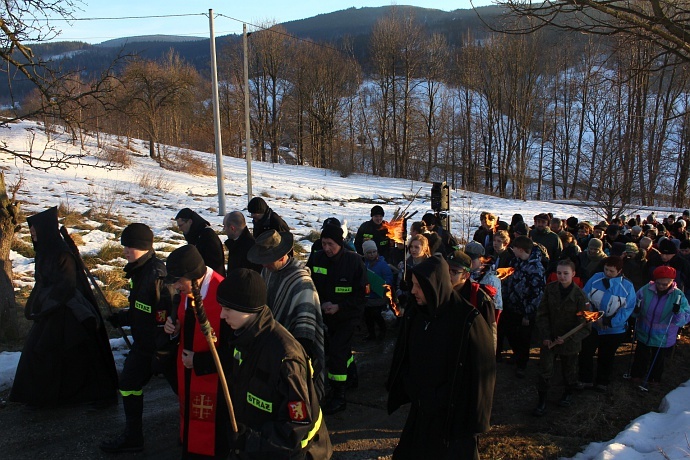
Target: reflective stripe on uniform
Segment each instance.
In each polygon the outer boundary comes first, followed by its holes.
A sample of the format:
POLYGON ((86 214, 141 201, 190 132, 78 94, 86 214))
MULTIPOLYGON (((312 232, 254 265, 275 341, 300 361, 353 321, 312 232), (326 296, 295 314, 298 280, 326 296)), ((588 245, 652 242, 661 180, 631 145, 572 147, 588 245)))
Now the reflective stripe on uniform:
POLYGON ((247 402, 251 405, 259 409, 272 414, 272 403, 268 401, 263 400, 257 397, 249 392, 247 392, 247 402))
POLYGON ((239 362, 240 366, 242 363, 242 359, 241 352, 235 348, 233 354, 234 359, 235 359, 239 362))
POLYGON ((151 313, 152 312, 152 308, 151 306, 139 301, 135 301, 135 305, 134 305, 136 309, 143 311, 147 313, 151 313))
POLYGON ((319 414, 315 424, 313 428, 309 432, 305 438, 301 442, 301 448, 306 448, 308 444, 313 438, 316 434, 320 428, 322 423, 322 413, 320 408, 319 410, 319 414))
POLYGON ((348 359, 347 364, 347 368, 349 368, 352 363, 353 365, 354 361, 354 355, 350 355, 352 356, 348 359))
POLYGON ((331 380, 341 382, 346 382, 347 380, 347 375, 337 374, 331 374, 329 371, 328 375, 328 379, 331 380))
POLYGON ((341 294, 352 293, 353 289, 352 287, 335 286, 335 293, 337 294, 341 294))
POLYGON ((119 390, 121 394, 123 397, 130 396, 142 396, 143 394, 143 389, 141 390, 129 390, 131 391, 123 390, 119 390))
POLYGON ((328 273, 328 272, 327 268, 314 266, 313 268, 312 266, 313 273, 327 275, 328 273))

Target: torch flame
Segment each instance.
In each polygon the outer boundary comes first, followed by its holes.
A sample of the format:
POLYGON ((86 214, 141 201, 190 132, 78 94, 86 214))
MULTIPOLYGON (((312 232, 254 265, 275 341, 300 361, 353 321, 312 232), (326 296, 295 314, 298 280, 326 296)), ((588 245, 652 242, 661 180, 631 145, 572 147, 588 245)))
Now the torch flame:
POLYGON ((584 317, 587 322, 592 322, 596 321, 603 316, 604 311, 589 312, 591 311, 581 311, 576 314, 580 316, 584 317))
POLYGON ((515 269, 512 267, 509 267, 505 268, 499 268, 496 270, 498 278, 501 280, 503 280, 510 276, 514 273, 515 269))
POLYGON ((394 242, 402 244, 404 241, 403 235, 404 231, 404 221, 403 217, 398 219, 394 219, 389 222, 383 222, 381 226, 387 230, 387 237, 394 242))
POLYGON ((391 286, 387 284, 384 284, 383 287, 385 292, 385 296, 389 299, 391 309, 396 317, 400 317, 401 316, 401 312, 397 304, 395 303, 393 295, 391 286))

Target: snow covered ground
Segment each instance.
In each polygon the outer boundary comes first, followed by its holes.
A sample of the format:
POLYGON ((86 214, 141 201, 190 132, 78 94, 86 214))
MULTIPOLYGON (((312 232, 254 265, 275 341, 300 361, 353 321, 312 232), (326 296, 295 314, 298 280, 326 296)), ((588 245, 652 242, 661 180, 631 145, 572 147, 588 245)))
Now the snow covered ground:
MULTIPOLYGON (((93 208, 108 209, 132 222, 144 222, 152 228, 157 239, 156 248, 165 256, 164 248, 184 244, 183 237, 172 230, 174 216, 180 209, 188 207, 198 212, 218 230, 222 230, 222 217, 218 213, 216 177, 196 176, 165 170, 147 156, 147 150, 142 142, 134 141, 131 165, 128 169, 110 170, 94 167, 95 160, 86 160, 81 166, 43 171, 32 169, 6 154, 0 154, 0 168, 4 170, 8 186, 22 182, 18 195, 25 213, 32 214, 60 204, 81 213, 93 208)), ((272 209, 284 218, 300 243, 308 250, 311 243, 302 239, 313 231, 319 231, 323 220, 332 215, 348 222, 350 231, 355 231, 360 224, 369 219, 370 207, 381 203, 388 219, 397 208, 418 212, 417 219, 430 209, 430 183, 353 174, 346 179, 331 171, 314 168, 253 162, 252 167, 253 194, 264 198, 272 209), (409 203, 419 189, 416 199, 409 203)), ((668 394, 657 413, 646 414, 634 421, 612 441, 590 444, 576 459, 677 459, 690 457, 686 433, 690 431, 690 381, 668 394)), ((492 211, 508 222, 514 213, 522 213, 528 223, 537 213, 550 212, 563 219, 573 215, 581 219, 599 220, 584 208, 567 204, 503 199, 457 190, 451 192, 451 207, 453 211, 453 233, 459 237, 471 234, 479 223, 479 213, 483 210, 492 211)), ((223 158, 227 212, 244 209, 247 205, 246 164, 242 159, 223 158)), ((27 151, 32 142, 34 151, 41 151, 46 140, 34 123, 22 122, 0 132, 0 142, 6 142, 10 149, 27 151)), ((114 234, 95 229, 99 224, 95 222, 91 230, 70 230, 80 233, 84 244, 80 248, 81 254, 93 254, 108 242, 119 245, 114 234)), ((33 260, 12 251, 11 256, 17 288, 33 284, 33 260)), ((0 390, 11 388, 19 353, 2 352, 0 356, 0 390)), ((122 366, 124 345, 121 338, 111 341, 118 366, 122 366)), ((203 153, 192 153, 212 164, 215 156, 203 153)), ((92 138, 87 148, 94 156, 99 151, 92 138)), ((59 144, 59 149, 77 149, 70 144, 59 144)), ((26 238, 29 229, 24 228, 18 237, 26 238)), ((116 139, 110 139, 111 145, 120 145, 116 139)))

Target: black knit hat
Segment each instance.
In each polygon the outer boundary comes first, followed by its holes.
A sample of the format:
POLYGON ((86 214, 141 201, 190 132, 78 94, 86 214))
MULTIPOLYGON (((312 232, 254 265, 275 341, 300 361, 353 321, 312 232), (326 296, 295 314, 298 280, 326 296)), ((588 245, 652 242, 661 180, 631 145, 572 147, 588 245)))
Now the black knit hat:
POLYGON ((326 225, 323 229, 321 233, 321 238, 327 238, 331 239, 337 243, 338 245, 343 246, 343 231, 341 227, 337 227, 332 225, 326 225))
POLYGON ((379 205, 372 206, 370 216, 373 217, 378 215, 383 216, 385 215, 383 208, 379 205))
POLYGON ((340 220, 335 217, 329 217, 323 221, 322 228, 328 225, 334 226, 341 227, 341 223, 340 220))
POLYGON ((267 291, 265 281, 256 271, 243 268, 239 268, 231 271, 225 279, 219 284, 216 295, 216 299, 221 306, 227 308, 246 313, 256 313, 261 311, 267 303, 267 291))
POLYGON ((659 243, 658 248, 659 252, 662 254, 677 254, 678 250, 678 248, 675 244, 674 242, 669 239, 665 239, 659 243))
POLYGON ((167 281, 172 282, 183 277, 190 280, 197 280, 203 277, 206 272, 206 266, 202 257, 195 246, 191 245, 186 245, 172 251, 168 257, 166 262, 167 274, 168 272, 167 281))
POLYGON ((140 223, 134 223, 127 226, 123 231, 121 235, 121 244, 126 247, 142 250, 149 250, 153 248, 153 232, 147 225, 140 223))
POLYGON ((250 214, 265 214, 268 210, 268 206, 266 202, 260 197, 255 197, 250 200, 248 204, 247 209, 250 214))

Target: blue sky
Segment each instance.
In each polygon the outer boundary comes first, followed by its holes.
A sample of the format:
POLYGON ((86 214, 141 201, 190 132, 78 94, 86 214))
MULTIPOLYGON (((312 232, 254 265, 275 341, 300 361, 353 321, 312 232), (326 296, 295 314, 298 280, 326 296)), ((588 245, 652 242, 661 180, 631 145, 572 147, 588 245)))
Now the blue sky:
MULTIPOLYGON (((279 0, 265 1, 247 0, 239 1, 217 0, 207 0, 203 2, 191 2, 187 0, 109 0, 83 0, 83 3, 76 2, 79 9, 74 12, 74 18, 99 18, 134 17, 164 15, 191 15, 182 17, 151 18, 141 19, 75 21, 70 23, 60 22, 54 24, 62 29, 62 33, 56 40, 77 40, 92 43, 99 43, 110 39, 129 36, 161 34, 183 35, 205 37, 209 36, 208 10, 212 8, 215 14, 224 15, 215 18, 215 25, 216 36, 242 32, 242 23, 255 24, 274 21, 279 23, 313 16, 353 7, 371 7, 393 5, 411 5, 448 11, 471 8, 470 0, 403 0, 399 1, 353 0, 301 0, 293 1, 279 0)), ((491 0, 476 0, 474 6, 482 6, 491 4, 491 0)))

